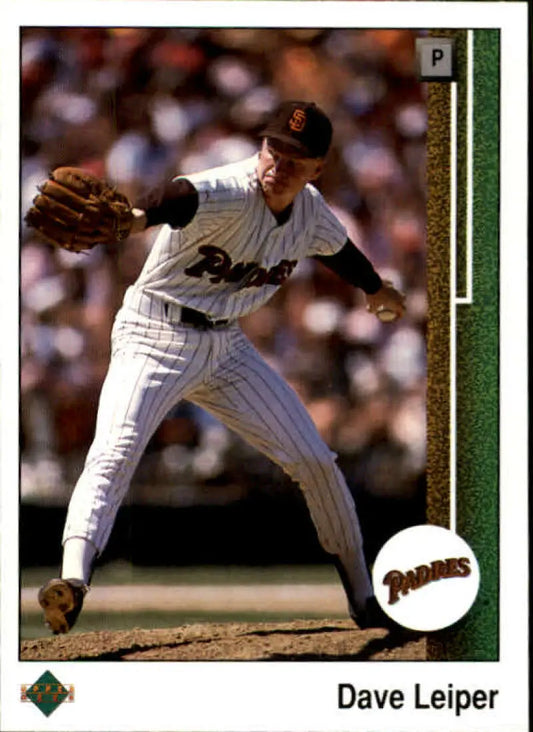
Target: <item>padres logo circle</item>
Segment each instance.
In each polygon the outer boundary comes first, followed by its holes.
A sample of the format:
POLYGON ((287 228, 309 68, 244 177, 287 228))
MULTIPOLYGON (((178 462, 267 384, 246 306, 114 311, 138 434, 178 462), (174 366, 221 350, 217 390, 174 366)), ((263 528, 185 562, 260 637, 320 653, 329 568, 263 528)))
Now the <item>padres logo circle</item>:
POLYGON ((421 525, 405 529, 392 537, 381 549, 374 564, 372 575, 375 594, 382 608, 393 620, 410 629, 424 631, 438 630, 450 626, 464 616, 472 606, 479 588, 479 567, 473 551, 463 539, 449 529, 431 525, 421 525))

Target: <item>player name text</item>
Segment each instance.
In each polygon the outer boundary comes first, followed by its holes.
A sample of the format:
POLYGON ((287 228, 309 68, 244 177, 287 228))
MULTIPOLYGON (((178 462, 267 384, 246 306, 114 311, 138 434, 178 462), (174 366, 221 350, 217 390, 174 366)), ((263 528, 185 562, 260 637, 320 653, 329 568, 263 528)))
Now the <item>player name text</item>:
POLYGON ((493 689, 476 689, 456 688, 452 683, 448 684, 446 689, 426 689, 417 682, 409 693, 402 689, 371 689, 359 688, 349 683, 339 683, 338 688, 338 709, 375 710, 398 710, 407 707, 416 710, 441 710, 453 712, 458 717, 464 710, 473 710, 494 709, 499 690, 493 689))

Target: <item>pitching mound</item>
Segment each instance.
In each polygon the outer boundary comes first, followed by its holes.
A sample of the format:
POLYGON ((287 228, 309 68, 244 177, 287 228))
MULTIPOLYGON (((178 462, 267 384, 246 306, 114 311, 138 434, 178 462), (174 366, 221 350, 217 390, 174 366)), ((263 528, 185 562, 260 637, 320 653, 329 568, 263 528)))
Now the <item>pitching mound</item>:
POLYGON ((169 629, 134 629, 130 631, 79 633, 25 641, 21 645, 21 660, 143 661, 147 660, 174 661, 306 661, 426 660, 426 641, 423 635, 408 632, 397 634, 381 629, 360 630, 349 620, 323 620, 301 620, 279 623, 217 623, 195 624, 169 629))

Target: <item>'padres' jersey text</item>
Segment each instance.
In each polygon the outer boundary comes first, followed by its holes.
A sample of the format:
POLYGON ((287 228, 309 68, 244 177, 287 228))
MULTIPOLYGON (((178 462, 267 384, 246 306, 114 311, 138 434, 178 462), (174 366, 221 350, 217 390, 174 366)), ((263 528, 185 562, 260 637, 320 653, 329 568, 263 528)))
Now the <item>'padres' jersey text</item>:
POLYGON ((235 319, 259 308, 291 274, 299 260, 314 255, 331 255, 341 249, 347 238, 347 232, 314 186, 307 185, 295 199, 290 218, 280 225, 266 205, 256 174, 257 155, 242 162, 187 176, 198 192, 199 198, 198 210, 192 221, 182 229, 174 229, 165 224, 156 239, 139 278, 127 293, 126 304, 135 309, 137 299, 146 297, 199 310, 215 318, 235 319))
POLYGON ((242 287, 259 287, 265 284, 281 285, 290 275, 297 263, 297 260, 283 260, 267 270, 255 262, 240 262, 233 264, 231 257, 221 249, 215 246, 203 245, 198 250, 203 257, 200 261, 184 270, 186 275, 194 277, 202 277, 204 273, 210 274, 209 281, 215 284, 222 281, 242 283, 242 287))

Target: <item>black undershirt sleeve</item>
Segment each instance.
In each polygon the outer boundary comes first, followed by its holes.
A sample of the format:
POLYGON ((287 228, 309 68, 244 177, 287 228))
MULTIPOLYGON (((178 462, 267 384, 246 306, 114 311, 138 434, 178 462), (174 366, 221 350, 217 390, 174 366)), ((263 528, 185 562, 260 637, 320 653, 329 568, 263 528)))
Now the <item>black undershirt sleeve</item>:
POLYGON ((183 228, 193 219, 198 208, 199 200, 198 193, 192 183, 185 178, 178 178, 163 184, 151 190, 136 202, 136 207, 145 211, 147 219, 146 228, 161 224, 168 224, 173 228, 183 228))
POLYGON ((374 294, 381 288, 382 284, 381 278, 365 255, 360 251, 352 241, 348 238, 345 244, 341 250, 335 254, 331 255, 316 255, 314 258, 322 263, 337 274, 343 279, 353 285, 360 288, 367 294, 374 294))

